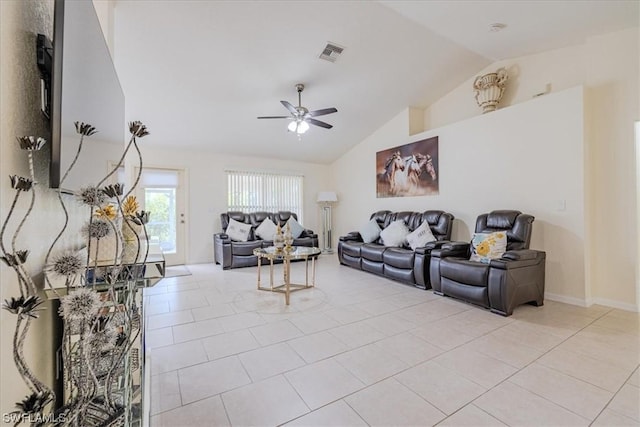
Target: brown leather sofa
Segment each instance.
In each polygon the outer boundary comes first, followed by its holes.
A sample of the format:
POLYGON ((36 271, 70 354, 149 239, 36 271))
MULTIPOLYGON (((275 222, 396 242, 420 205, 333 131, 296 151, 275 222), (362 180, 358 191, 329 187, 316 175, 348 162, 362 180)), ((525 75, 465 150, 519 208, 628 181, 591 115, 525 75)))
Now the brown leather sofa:
POLYGON ((507 232, 507 251, 498 259, 493 259, 487 264, 469 260, 471 253, 471 245, 467 242, 450 242, 431 252, 430 278, 434 293, 454 297, 489 309, 493 312, 506 316, 510 316, 517 305, 531 303, 537 306, 543 305, 545 280, 545 252, 529 249, 534 217, 514 210, 497 210, 477 217, 475 233, 507 232))
MULTIPOLYGON (((235 211, 230 211, 220 215, 222 229, 226 230, 229 224, 230 218, 243 223, 252 225, 247 242, 232 241, 227 234, 223 232, 214 234, 214 257, 216 264, 222 265, 223 269, 228 269, 241 267, 256 266, 258 262, 257 257, 253 254, 253 250, 259 248, 273 246, 273 240, 263 240, 256 236, 255 230, 266 218, 270 218, 275 224, 283 227, 290 217, 298 219, 296 214, 288 211, 281 211, 273 213, 265 212, 246 213, 235 211)), ((318 247, 318 235, 311 230, 305 229, 300 236, 293 241, 293 246, 297 246, 318 247)))
POLYGON ((411 231, 419 227, 424 221, 428 221, 430 229, 437 240, 415 250, 404 247, 391 247, 385 246, 380 238, 371 243, 364 243, 359 232, 355 231, 339 238, 338 247, 338 257, 341 264, 376 274, 424 289, 430 289, 429 276, 429 264, 431 251, 441 246, 450 239, 454 217, 449 213, 437 210, 421 212, 393 212, 385 210, 373 213, 369 219, 375 219, 381 229, 386 228, 391 222, 402 219, 411 231))

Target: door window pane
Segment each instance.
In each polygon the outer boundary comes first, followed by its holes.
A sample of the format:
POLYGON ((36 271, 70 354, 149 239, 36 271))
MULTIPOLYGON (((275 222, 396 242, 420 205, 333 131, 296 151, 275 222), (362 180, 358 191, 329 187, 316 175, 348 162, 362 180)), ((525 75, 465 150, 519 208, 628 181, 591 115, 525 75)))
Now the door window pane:
POLYGON ((145 188, 145 209, 150 212, 150 222, 146 225, 150 243, 158 243, 164 253, 175 253, 176 249, 176 226, 177 222, 176 205, 176 188, 145 188))

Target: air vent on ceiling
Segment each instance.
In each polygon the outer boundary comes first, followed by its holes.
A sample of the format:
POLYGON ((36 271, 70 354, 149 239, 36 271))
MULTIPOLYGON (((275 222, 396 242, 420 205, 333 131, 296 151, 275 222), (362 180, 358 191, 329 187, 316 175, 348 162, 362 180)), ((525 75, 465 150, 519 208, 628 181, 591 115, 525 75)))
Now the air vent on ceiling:
POLYGON ((331 62, 335 62, 338 56, 343 52, 344 48, 333 43, 329 42, 323 50, 319 57, 320 58, 331 62))

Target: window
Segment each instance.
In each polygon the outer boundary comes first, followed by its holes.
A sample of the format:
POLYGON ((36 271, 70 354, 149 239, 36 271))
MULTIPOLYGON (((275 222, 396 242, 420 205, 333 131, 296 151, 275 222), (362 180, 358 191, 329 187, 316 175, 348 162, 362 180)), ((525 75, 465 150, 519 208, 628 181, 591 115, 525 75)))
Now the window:
POLYGON ((232 211, 253 212, 259 211, 276 212, 282 210, 290 211, 296 213, 299 221, 303 221, 303 175, 236 171, 227 170, 228 194, 228 210, 232 211))

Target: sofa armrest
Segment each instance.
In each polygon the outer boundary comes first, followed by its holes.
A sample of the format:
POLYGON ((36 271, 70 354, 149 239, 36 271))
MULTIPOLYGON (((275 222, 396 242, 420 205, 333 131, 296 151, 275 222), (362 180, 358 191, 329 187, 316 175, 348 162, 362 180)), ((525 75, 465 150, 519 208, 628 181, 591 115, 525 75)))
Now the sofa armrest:
POLYGON ((544 251, 540 251, 528 249, 522 250, 514 250, 505 252, 501 258, 491 260, 490 265, 492 268, 507 269, 521 268, 536 265, 545 260, 546 254, 544 251))
POLYGON ((340 242, 341 241, 362 241, 362 239, 359 232, 355 231, 351 231, 347 235, 339 237, 340 242))
POLYGON ((317 237, 317 234, 312 230, 308 229, 304 229, 300 236, 297 238, 303 238, 308 237, 310 238, 317 237))
POLYGON ((214 236, 215 241, 222 243, 231 243, 231 240, 227 234, 223 233, 215 233, 214 236))
POLYGON ((469 249, 470 245, 468 242, 454 241, 444 241, 440 249, 432 250, 431 255, 433 257, 439 258, 452 257, 467 257, 469 253, 469 249))

